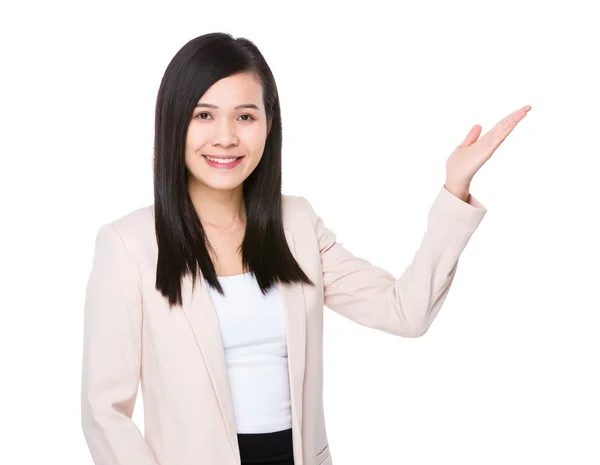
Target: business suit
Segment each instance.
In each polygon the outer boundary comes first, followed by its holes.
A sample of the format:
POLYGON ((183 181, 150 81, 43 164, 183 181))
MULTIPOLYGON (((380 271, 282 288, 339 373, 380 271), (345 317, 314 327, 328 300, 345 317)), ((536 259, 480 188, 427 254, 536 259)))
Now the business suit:
MULTIPOLYGON (((237 465, 240 459, 226 367, 218 320, 204 280, 200 279, 193 290, 191 277, 184 278, 182 285, 183 307, 169 311, 166 300, 154 287, 158 251, 154 231, 153 207, 148 205, 100 227, 97 235, 92 269, 86 291, 82 385, 82 427, 96 465, 237 465), (131 420, 140 379, 144 402, 145 438, 131 420)), ((324 305, 359 324, 403 337, 418 337, 425 332, 441 308, 456 272, 459 256, 487 211, 472 195, 465 203, 442 187, 429 210, 426 232, 412 262, 399 279, 347 251, 303 197, 284 195, 282 199, 283 226, 291 252, 315 286, 277 284, 285 312, 293 428, 294 461, 296 465, 332 465, 323 410, 322 338, 324 305)))

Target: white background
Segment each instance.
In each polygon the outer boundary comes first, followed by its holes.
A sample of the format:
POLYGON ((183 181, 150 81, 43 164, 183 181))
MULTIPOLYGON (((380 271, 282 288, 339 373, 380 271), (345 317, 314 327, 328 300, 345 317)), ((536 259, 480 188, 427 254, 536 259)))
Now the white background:
MULTIPOLYGON (((534 107, 475 177, 470 191, 489 211, 462 254, 455 281, 441 312, 424 338, 403 339, 357 325, 326 308, 325 335, 325 410, 327 428, 334 464, 600 464, 599 302, 599 118, 598 23, 589 3, 521 1, 491 2, 370 2, 354 7, 326 2, 161 2, 31 2, 3 7, 1 92, 2 306, 0 333, 2 371, 0 464, 93 464, 80 427, 80 386, 84 290, 91 265, 95 232, 102 224, 152 202, 152 153, 155 98, 162 75, 172 56, 191 38, 218 30, 254 40, 273 70, 281 97, 284 138, 283 193, 305 196, 347 249, 399 276, 412 259, 422 237, 429 206, 445 180, 445 160, 474 124, 482 124, 484 133, 506 115, 527 104, 534 107)), ((143 428, 141 394, 133 418, 143 428)))

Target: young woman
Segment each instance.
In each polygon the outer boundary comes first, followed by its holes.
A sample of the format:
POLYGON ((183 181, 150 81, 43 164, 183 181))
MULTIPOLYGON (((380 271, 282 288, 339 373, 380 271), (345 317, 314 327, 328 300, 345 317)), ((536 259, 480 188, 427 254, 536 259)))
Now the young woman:
POLYGON ((82 383, 82 427, 95 465, 261 465, 332 465, 323 412, 322 338, 324 305, 359 324, 403 337, 423 336, 441 308, 456 273, 459 256, 487 211, 468 191, 473 176, 531 107, 512 113, 478 141, 481 129, 477 124, 446 161, 446 180, 430 209, 426 232, 411 264, 399 279, 344 249, 304 197, 281 194, 282 134, 279 99, 274 77, 259 50, 249 40, 214 32, 189 41, 172 59, 161 82, 156 105, 153 203, 99 227, 86 294, 82 383), (144 436, 131 419, 140 381, 144 402, 144 436))

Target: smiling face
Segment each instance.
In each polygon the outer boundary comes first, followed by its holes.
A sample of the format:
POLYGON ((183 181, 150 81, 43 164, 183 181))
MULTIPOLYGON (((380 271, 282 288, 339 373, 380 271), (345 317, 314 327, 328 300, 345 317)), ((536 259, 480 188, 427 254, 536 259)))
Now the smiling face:
POLYGON ((268 125, 263 101, 262 86, 251 73, 240 73, 222 79, 213 84, 202 96, 193 112, 187 131, 185 151, 185 164, 190 173, 189 182, 192 189, 203 189, 231 190, 240 188, 245 179, 252 173, 262 158, 268 132, 268 125), (229 162, 231 157, 243 157, 236 161, 224 164, 211 161, 206 157, 226 157, 229 162))

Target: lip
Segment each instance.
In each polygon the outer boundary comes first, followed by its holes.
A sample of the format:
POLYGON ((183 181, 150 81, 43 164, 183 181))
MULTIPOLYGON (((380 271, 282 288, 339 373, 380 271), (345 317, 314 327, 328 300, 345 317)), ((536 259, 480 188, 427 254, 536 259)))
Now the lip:
MULTIPOLYGON (((204 154, 203 157, 209 166, 219 169, 230 169, 234 168, 240 164, 244 157, 243 156, 232 162, 228 163, 219 163, 209 160, 204 154)), ((234 158, 230 156, 226 156, 228 157, 213 157, 216 158, 234 158)))
POLYGON ((201 155, 205 157, 207 156, 213 158, 225 159, 229 158, 233 158, 244 157, 231 154, 225 155, 218 155, 206 154, 201 155))

